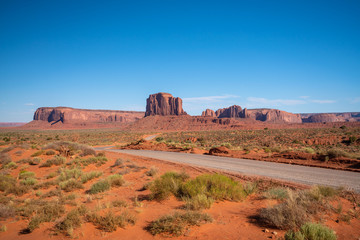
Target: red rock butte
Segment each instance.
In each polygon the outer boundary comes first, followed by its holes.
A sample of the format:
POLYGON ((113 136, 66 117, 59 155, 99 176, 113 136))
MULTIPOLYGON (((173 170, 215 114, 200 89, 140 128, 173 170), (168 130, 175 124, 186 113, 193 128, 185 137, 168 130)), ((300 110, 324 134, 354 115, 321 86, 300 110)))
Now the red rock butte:
POLYGON ((150 116, 160 115, 162 116, 175 115, 179 116, 180 115, 187 115, 187 113, 183 110, 182 105, 182 99, 177 97, 177 98, 173 97, 171 94, 167 93, 161 93, 163 92, 155 94, 151 94, 147 100, 146 110, 145 115, 145 117, 150 116))

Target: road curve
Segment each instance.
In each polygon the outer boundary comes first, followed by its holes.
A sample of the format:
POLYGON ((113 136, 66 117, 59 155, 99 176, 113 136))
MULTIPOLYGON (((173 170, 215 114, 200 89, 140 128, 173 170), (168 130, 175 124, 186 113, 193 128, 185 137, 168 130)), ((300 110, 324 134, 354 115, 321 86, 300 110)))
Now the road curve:
POLYGON ((96 150, 103 150, 153 158, 167 161, 174 162, 196 166, 205 167, 229 171, 240 173, 244 175, 255 176, 262 176, 309 185, 326 185, 336 187, 345 187, 350 190, 360 193, 360 173, 322 168, 311 167, 278 163, 234 158, 205 155, 200 155, 184 153, 143 150, 119 150, 104 148, 96 148, 96 150))

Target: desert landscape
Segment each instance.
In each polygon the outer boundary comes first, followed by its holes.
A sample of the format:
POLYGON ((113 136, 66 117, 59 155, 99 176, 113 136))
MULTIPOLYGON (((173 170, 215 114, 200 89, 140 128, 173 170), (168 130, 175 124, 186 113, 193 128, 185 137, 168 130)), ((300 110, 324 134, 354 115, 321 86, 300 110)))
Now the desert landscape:
POLYGON ((269 239, 301 239, 309 234, 319 234, 326 239, 357 239, 360 235, 360 196, 358 191, 340 183, 334 187, 323 185, 310 185, 263 176, 249 175, 237 172, 168 161, 122 153, 120 149, 160 151, 226 157, 339 170, 360 173, 360 124, 357 113, 304 115, 289 113, 274 109, 242 109, 239 105, 214 111, 207 109, 201 116, 190 116, 182 109, 182 100, 167 93, 150 94, 146 104, 146 112, 90 110, 76 109, 66 107, 40 108, 35 111, 33 121, 22 126, 1 128, 1 180, 0 235, 2 239, 90 239, 96 238, 107 239, 269 239), (322 120, 310 121, 311 117, 322 120), (120 152, 110 150, 119 148, 120 152))
POLYGON ((66 239, 95 240, 263 240, 267 239, 290 240, 360 240, 360 1, 175 1, 21 1, 1 1, 0 6, 0 240, 66 239))

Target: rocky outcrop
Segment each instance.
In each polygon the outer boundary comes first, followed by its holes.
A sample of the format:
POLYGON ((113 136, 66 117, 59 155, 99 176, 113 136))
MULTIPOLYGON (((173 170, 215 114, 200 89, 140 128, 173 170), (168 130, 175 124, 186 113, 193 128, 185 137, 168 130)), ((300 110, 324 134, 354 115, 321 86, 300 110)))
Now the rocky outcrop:
POLYGON ((219 118, 237 118, 241 117, 242 111, 243 111, 241 107, 237 105, 234 105, 227 108, 219 109, 216 112, 216 116, 219 118))
POLYGON ((214 111, 210 109, 205 109, 207 110, 203 111, 201 116, 204 117, 216 117, 216 115, 214 111))
POLYGON ((248 108, 242 109, 239 105, 234 105, 228 108, 218 109, 216 112, 216 117, 221 118, 248 118, 256 120, 265 122, 280 123, 300 123, 302 122, 300 114, 294 114, 287 112, 275 109, 246 109, 248 108))
POLYGON ((77 109, 66 107, 42 107, 38 108, 34 114, 34 120, 39 120, 43 121, 50 122, 75 123, 83 122, 84 123, 102 123, 117 122, 122 123, 133 122, 143 117, 144 112, 128 111, 102 110, 77 109))
POLYGON ((261 121, 275 123, 302 123, 302 120, 300 115, 291 113, 288 112, 275 109, 249 109, 248 111, 247 109, 245 114, 247 118, 250 118, 261 121))
POLYGON ((182 108, 182 99, 173 97, 171 94, 167 93, 156 93, 158 94, 153 94, 148 97, 146 108, 145 117, 150 116, 159 115, 163 116, 174 115, 187 115, 187 114, 182 108))
POLYGON ((313 122, 317 123, 326 122, 353 122, 360 121, 360 113, 356 112, 348 112, 346 113, 324 113, 300 114, 303 122, 313 122))

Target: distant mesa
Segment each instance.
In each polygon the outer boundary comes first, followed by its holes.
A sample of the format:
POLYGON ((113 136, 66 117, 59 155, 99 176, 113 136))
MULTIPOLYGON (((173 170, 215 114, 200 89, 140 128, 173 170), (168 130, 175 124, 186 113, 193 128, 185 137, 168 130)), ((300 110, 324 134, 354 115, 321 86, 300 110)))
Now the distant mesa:
POLYGON ((98 110, 78 109, 66 107, 42 107, 38 108, 34 114, 34 120, 38 120, 55 123, 59 122, 66 123, 79 123, 83 122, 90 123, 109 123, 113 122, 124 123, 133 122, 143 117, 144 112, 129 111, 103 110, 98 110))
POLYGON ((100 110, 77 109, 68 107, 44 107, 38 108, 34 114, 33 121, 25 125, 24 128, 71 127, 118 127, 138 130, 141 129, 188 129, 186 130, 199 129, 236 128, 263 122, 268 123, 284 124, 293 123, 315 123, 338 122, 360 122, 360 112, 344 113, 313 113, 295 114, 276 109, 249 109, 236 105, 225 108, 221 108, 215 111, 210 109, 203 111, 201 116, 190 116, 182 109, 182 99, 178 97, 174 97, 170 94, 161 92, 149 95, 146 101, 146 112, 134 111, 100 110))
POLYGON ((177 98, 173 97, 171 94, 167 93, 161 93, 163 92, 155 94, 150 95, 147 101, 145 116, 145 117, 150 116, 160 115, 163 116, 176 115, 178 116, 183 115, 187 115, 187 113, 183 110, 182 105, 182 99, 177 97, 177 98))
POLYGON ((214 111, 210 109, 205 109, 207 110, 203 111, 201 116, 204 117, 216 117, 216 115, 214 111))

